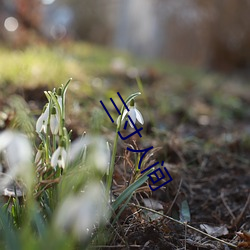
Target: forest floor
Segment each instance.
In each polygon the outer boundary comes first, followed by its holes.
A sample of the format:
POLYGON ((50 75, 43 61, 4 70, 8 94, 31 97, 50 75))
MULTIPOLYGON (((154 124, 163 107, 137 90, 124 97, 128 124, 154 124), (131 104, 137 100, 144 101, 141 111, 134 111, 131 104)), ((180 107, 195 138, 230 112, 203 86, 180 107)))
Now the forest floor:
MULTIPOLYGON (((106 51, 100 48, 84 44, 72 45, 68 44, 55 48, 29 48, 22 52, 11 52, 1 47, 1 55, 7 55, 0 68, 0 110, 11 110, 11 95, 16 94, 23 96, 34 116, 38 115, 40 110, 46 102, 43 91, 56 87, 73 77, 68 93, 67 114, 67 126, 72 129, 74 138, 85 132, 89 133, 94 132, 93 119, 98 116, 102 136, 112 143, 115 133, 115 128, 100 105, 100 99, 111 109, 110 96, 120 104, 117 95, 118 91, 124 98, 132 93, 141 91, 142 95, 136 99, 137 107, 143 115, 145 121, 142 132, 142 138, 135 136, 125 141, 120 140, 115 168, 113 191, 114 196, 119 195, 132 180, 135 174, 134 163, 137 157, 125 149, 129 145, 140 150, 152 146, 156 149, 147 161, 163 161, 173 180, 157 190, 152 192, 147 184, 137 190, 114 227, 114 238, 102 249, 200 249, 236 249, 229 244, 250 247, 250 236, 244 235, 242 240, 236 233, 250 230, 250 80, 237 74, 226 75, 159 62, 136 60, 129 55, 106 51), (136 75, 140 77, 143 86, 138 85, 134 77, 136 75), (214 239, 193 229, 198 229, 218 239, 214 239), (60 60, 59 65, 54 63, 60 60), (14 60, 12 65, 10 59, 14 60)), ((1 130, 9 125, 1 120, 1 130)))

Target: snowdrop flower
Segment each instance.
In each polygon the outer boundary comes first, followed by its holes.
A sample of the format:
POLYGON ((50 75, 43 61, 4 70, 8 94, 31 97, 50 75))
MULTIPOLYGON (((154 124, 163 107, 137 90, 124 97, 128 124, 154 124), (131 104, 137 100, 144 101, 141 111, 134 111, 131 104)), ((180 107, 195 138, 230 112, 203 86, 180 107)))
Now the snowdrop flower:
POLYGON ((31 185, 33 180, 32 163, 32 155, 33 157, 32 148, 30 142, 26 136, 20 133, 15 132, 7 130, 0 134, 0 152, 2 152, 5 160, 8 166, 7 174, 5 175, 5 179, 1 180, 1 188, 7 185, 17 177, 21 177, 25 182, 27 186, 31 185))
POLYGON ((94 161, 93 162, 96 168, 100 171, 104 173, 108 170, 110 162, 110 155, 111 155, 107 142, 103 139, 99 137, 95 137, 94 139, 93 137, 93 142, 92 142, 94 147, 92 152, 90 154, 90 161, 94 161))
POLYGON ((59 104, 61 111, 62 109, 62 96, 57 96, 57 100, 59 104))
POLYGON ((57 149, 56 149, 52 155, 51 160, 51 165, 55 170, 56 166, 58 166, 63 169, 64 169, 66 164, 67 158, 67 153, 64 147, 63 143, 61 143, 57 149))
POLYGON ((103 173, 107 172, 108 166, 109 168, 110 158, 110 150, 108 146, 107 147, 107 143, 103 138, 99 137, 89 136, 87 135, 74 141, 71 145, 69 149, 68 156, 68 160, 69 164, 73 163, 77 158, 82 156, 82 161, 83 161, 87 160, 88 164, 85 165, 89 166, 93 166, 98 170, 103 173), (88 150, 88 154, 86 156, 86 150, 88 150))
POLYGON ((36 132, 39 133, 43 131, 45 134, 47 131, 47 127, 49 116, 49 104, 47 104, 44 109, 41 115, 38 119, 36 125, 36 132))
POLYGON ((42 157, 43 153, 43 147, 42 143, 40 144, 35 157, 35 164, 38 164, 38 166, 41 162, 42 157))
MULTIPOLYGON (((134 100, 132 99, 130 103, 129 110, 125 109, 122 116, 122 120, 124 119, 126 115, 129 115, 135 125, 136 121, 137 120, 142 124, 144 123, 144 119, 143 119, 142 115, 138 109, 136 108, 134 100)), ((128 121, 131 127, 134 127, 129 118, 128 121)))
POLYGON ((56 228, 65 233, 72 233, 76 238, 81 240, 85 240, 90 237, 95 227, 95 226, 108 220, 108 214, 109 210, 108 207, 108 203, 104 200, 105 194, 103 188, 99 182, 95 182, 90 184, 87 188, 78 195, 71 195, 67 197, 57 211, 54 224, 56 228))
POLYGON ((50 118, 50 129, 52 134, 54 135, 58 134, 60 124, 59 120, 59 116, 57 111, 55 107, 53 107, 52 110, 50 118))

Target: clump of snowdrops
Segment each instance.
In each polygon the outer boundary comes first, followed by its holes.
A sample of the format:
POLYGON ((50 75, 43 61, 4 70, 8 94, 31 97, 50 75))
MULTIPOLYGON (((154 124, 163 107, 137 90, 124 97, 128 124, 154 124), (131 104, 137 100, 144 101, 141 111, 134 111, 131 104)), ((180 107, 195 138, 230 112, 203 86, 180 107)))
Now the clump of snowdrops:
MULTIPOLYGON (((29 131, 25 134, 12 130, 7 130, 0 133, 0 167, 1 171, 0 190, 3 196, 12 193, 7 202, 1 200, 0 219, 0 249, 26 250, 33 249, 75 249, 80 246, 84 248, 91 244, 104 244, 109 238, 108 230, 102 230, 111 223, 116 221, 130 199, 136 189, 142 185, 147 179, 147 174, 140 176, 115 199, 111 192, 118 139, 117 133, 113 143, 112 151, 109 145, 101 136, 84 134, 73 142, 71 140, 71 132, 65 126, 66 104, 66 94, 70 81, 51 91, 45 91, 47 102, 44 107, 42 113, 36 121, 35 131, 29 131)), ((136 93, 129 96, 126 100, 126 105, 132 102, 141 93, 136 93)), ((121 129, 122 119, 118 119, 116 132, 121 129)), ((124 105, 121 109, 122 118, 125 118, 124 105)))

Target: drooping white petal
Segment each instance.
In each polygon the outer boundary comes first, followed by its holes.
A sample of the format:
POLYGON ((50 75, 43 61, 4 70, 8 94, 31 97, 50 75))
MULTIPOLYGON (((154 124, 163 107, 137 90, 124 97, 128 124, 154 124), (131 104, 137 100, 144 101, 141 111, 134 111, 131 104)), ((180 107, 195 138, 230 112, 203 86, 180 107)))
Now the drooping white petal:
POLYGON ((44 119, 47 120, 48 120, 49 116, 49 112, 50 106, 48 103, 44 112, 44 119))
POLYGON ((67 162, 70 164, 76 160, 88 161, 89 162, 85 165, 90 167, 91 168, 93 166, 102 172, 105 172, 109 166, 110 158, 110 151, 105 140, 103 138, 99 137, 95 137, 87 135, 83 136, 85 137, 79 138, 72 143, 68 151, 67 156, 67 162), (86 154, 86 150, 88 150, 88 154, 86 154))
POLYGON ((58 166, 63 169, 65 169, 65 167, 67 159, 67 153, 65 149, 63 148, 62 148, 60 156, 62 157, 60 158, 62 159, 58 160, 58 166))
POLYGON ((46 135, 47 132, 47 127, 48 123, 45 121, 44 121, 41 129, 41 133, 43 131, 46 135))
POLYGON ((62 112, 62 96, 57 96, 57 100, 59 104, 61 110, 62 112))
POLYGON ((56 167, 58 163, 58 159, 61 153, 61 147, 59 146, 54 152, 52 155, 51 160, 51 165, 54 169, 56 167))
MULTIPOLYGON (((129 113, 126 109, 124 112, 122 116, 122 120, 124 119, 126 115, 129 115, 134 124, 135 124, 137 119, 142 125, 144 122, 144 120, 142 115, 138 109, 136 109, 135 103, 134 106, 129 106, 129 113)), ((129 123, 131 127, 134 127, 132 123, 128 117, 128 119, 129 123)))
POLYGON ((58 160, 58 167, 64 169, 65 167, 65 163, 64 159, 60 156, 58 160))
POLYGON ((126 109, 125 109, 122 116, 122 120, 123 120, 129 111, 126 109))
POLYGON ((18 176, 22 178, 27 187, 31 185, 33 177, 32 166, 32 158, 33 154, 31 145, 27 137, 23 134, 7 130, 0 134, 0 151, 4 150, 5 154, 3 155, 8 167, 5 177, 1 179, 0 188, 4 188, 18 176))
POLYGON ((63 158, 65 161, 66 163, 67 157, 67 153, 65 149, 63 147, 61 153, 61 154, 63 158))
POLYGON ((52 134, 54 135, 58 134, 59 128, 59 122, 58 115, 54 114, 52 114, 50 118, 50 129, 52 134))
POLYGON ((49 115, 49 106, 48 104, 45 110, 40 116, 37 121, 36 126, 36 132, 39 133, 42 131, 44 131, 45 134, 47 130, 47 126, 49 115))
POLYGON ((144 120, 139 110, 135 108, 136 118, 141 124, 144 124, 144 120))
POLYGON ((75 161, 80 156, 83 154, 84 150, 86 150, 86 146, 89 142, 88 136, 86 136, 76 139, 73 143, 72 142, 68 151, 68 162, 71 163, 75 161))
POLYGON ((42 131, 42 127, 44 122, 44 113, 42 113, 40 117, 38 119, 36 123, 36 132, 39 133, 42 131))
POLYGON ((65 149, 63 148, 65 147, 59 146, 52 155, 51 160, 51 166, 54 168, 56 168, 57 164, 59 167, 64 169, 66 164, 67 158, 67 153, 65 149))
POLYGON ((24 165, 28 162, 31 162, 32 156, 32 149, 29 141, 26 136, 21 134, 15 133, 15 135, 10 143, 6 149, 6 155, 8 159, 9 167, 11 168, 15 168, 19 166, 24 165))
POLYGON ((7 130, 1 133, 0 134, 0 152, 7 147, 7 146, 11 141, 13 137, 14 134, 10 131, 7 130))
POLYGON ((94 149, 93 157, 95 165, 97 169, 104 173, 106 172, 108 167, 109 167, 110 157, 110 153, 108 150, 106 142, 101 138, 95 138, 94 143, 94 149))
POLYGON ((99 182, 91 183, 87 188, 85 188, 84 192, 79 195, 71 195, 66 198, 61 205, 58 210, 55 217, 55 226, 59 231, 64 232, 71 233, 78 239, 84 240, 89 237, 94 229, 95 225, 100 224, 98 223, 103 222, 107 219, 109 210, 107 203, 104 199, 104 192, 99 182))
MULTIPOLYGON (((128 114, 135 125, 136 121, 136 114, 135 109, 136 108, 132 107, 129 112, 128 114)), ((129 121, 130 126, 133 127, 134 127, 130 120, 131 119, 128 119, 129 121)))

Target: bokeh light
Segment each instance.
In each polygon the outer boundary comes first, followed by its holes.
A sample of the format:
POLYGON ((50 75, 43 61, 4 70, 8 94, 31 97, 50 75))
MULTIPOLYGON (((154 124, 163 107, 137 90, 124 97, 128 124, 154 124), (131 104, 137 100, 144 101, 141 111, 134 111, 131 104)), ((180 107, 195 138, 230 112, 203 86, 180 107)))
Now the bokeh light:
POLYGON ((46 5, 50 5, 50 4, 54 3, 55 0, 42 0, 42 2, 41 0, 42 4, 46 5))
POLYGON ((53 25, 51 28, 50 33, 53 38, 54 39, 59 40, 65 37, 65 36, 67 32, 66 27, 64 25, 60 24, 55 24, 57 25, 53 25))
POLYGON ((13 17, 9 17, 5 19, 4 24, 5 29, 10 32, 13 32, 17 30, 19 25, 18 22, 19 21, 15 18, 13 17))

